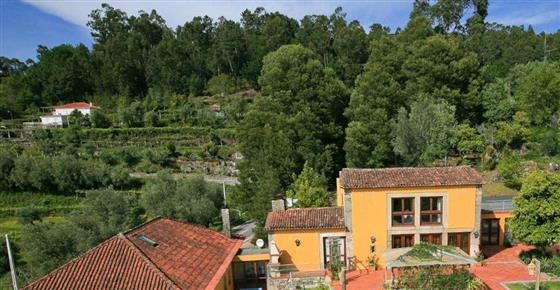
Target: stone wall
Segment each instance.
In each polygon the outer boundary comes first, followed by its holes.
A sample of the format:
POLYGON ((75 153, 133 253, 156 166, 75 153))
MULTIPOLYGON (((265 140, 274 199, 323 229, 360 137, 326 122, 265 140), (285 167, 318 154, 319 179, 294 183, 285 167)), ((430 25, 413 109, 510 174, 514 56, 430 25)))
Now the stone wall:
POLYGON ((272 290, 280 290, 303 289, 307 289, 317 287, 325 284, 325 280, 324 276, 315 276, 313 277, 294 277, 290 278, 286 277, 278 278, 273 278, 269 277, 267 280, 267 289, 272 290))

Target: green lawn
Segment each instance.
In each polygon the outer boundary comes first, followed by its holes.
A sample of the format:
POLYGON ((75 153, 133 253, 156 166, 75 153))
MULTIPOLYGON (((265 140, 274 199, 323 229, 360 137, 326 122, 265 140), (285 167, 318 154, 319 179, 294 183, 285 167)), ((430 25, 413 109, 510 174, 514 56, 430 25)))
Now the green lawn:
POLYGON ((508 195, 513 196, 517 195, 518 191, 507 187, 501 182, 495 182, 494 179, 497 174, 497 171, 486 171, 481 173, 484 179, 484 183, 482 187, 483 195, 488 196, 493 196, 508 195))
MULTIPOLYGON (((507 284, 507 287, 511 290, 528 290, 535 289, 535 287, 534 283, 510 283, 512 284, 507 284)), ((540 290, 560 290, 560 281, 554 281, 550 282, 541 282, 540 285, 540 290)))
MULTIPOLYGON (((16 236, 20 234, 23 227, 23 225, 19 222, 17 217, 9 217, 7 218, 0 218, 0 237, 3 238, 5 234, 9 234, 11 237, 16 236)), ((65 218, 62 216, 47 216, 42 219, 42 220, 46 222, 54 222, 61 221, 65 218)))

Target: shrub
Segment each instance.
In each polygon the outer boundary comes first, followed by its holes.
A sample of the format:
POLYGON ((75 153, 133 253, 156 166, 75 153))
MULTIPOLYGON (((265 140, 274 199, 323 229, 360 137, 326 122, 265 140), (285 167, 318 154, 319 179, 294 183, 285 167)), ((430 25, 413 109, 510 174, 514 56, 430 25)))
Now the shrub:
POLYGON ((511 155, 504 156, 499 162, 497 166, 498 172, 500 176, 504 179, 504 184, 508 187, 516 189, 520 189, 522 182, 523 171, 523 167, 520 161, 520 156, 513 154, 509 154, 511 155))
POLYGON ((26 207, 18 209, 16 214, 18 217, 20 223, 23 224, 32 224, 36 221, 41 221, 42 217, 45 215, 45 211, 38 208, 34 206, 26 206, 26 207))
POLYGON ((141 204, 145 209, 148 216, 155 216, 162 215, 187 222, 199 224, 207 226, 219 216, 219 209, 223 202, 221 188, 219 185, 207 183, 202 177, 197 177, 175 180, 165 173, 161 173, 157 178, 149 180, 143 189, 143 193, 141 196, 141 204))
POLYGON ((541 272, 550 273, 555 275, 560 276, 560 256, 554 256, 541 250, 536 249, 532 249, 532 250, 521 252, 519 256, 523 263, 529 264, 533 258, 535 258, 540 261, 541 265, 541 272))
POLYGON ((15 155, 10 151, 4 150, 0 150, 0 191, 4 191, 8 189, 10 186, 9 177, 15 165, 15 155))
POLYGON ((486 289, 486 286, 479 280, 471 275, 467 269, 462 268, 460 269, 443 266, 425 266, 419 267, 403 268, 396 289, 470 289, 475 290, 482 289, 486 289))
POLYGON ((91 123, 92 123, 92 127, 97 128, 108 128, 112 126, 111 122, 107 116, 105 114, 98 110, 93 110, 90 117, 91 123))
POLYGON ((220 74, 211 78, 207 83, 207 92, 213 95, 221 95, 221 96, 235 92, 236 88, 235 84, 227 74, 220 74))

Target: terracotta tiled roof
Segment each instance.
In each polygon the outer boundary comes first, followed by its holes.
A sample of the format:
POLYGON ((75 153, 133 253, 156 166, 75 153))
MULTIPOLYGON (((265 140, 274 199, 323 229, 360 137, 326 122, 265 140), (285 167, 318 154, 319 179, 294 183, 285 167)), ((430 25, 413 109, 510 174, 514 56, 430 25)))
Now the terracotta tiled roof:
POLYGON ((477 185, 483 183, 483 177, 474 169, 467 166, 459 166, 455 167, 446 167, 416 168, 412 167, 396 168, 368 169, 360 169, 344 168, 340 173, 340 183, 342 188, 381 188, 404 187, 440 186, 467 185, 477 185))
POLYGON ((106 241, 77 258, 27 286, 23 290, 43 290, 74 289, 78 290, 129 289, 215 289, 241 245, 242 241, 228 238, 220 233, 197 226, 187 224, 163 218, 156 218, 124 234, 120 234, 106 241), (137 238, 142 235, 157 243, 155 247, 137 238))
POLYGON ((270 231, 281 230, 304 229, 337 229, 345 227, 344 220, 344 212, 342 207, 324 207, 320 208, 304 208, 290 209, 283 211, 276 211, 268 213, 265 226, 265 229, 270 231))
POLYGON ((148 259, 123 235, 119 234, 90 250, 81 256, 62 266, 24 288, 26 290, 82 289, 180 289, 173 282, 157 269, 155 265, 148 259))
POLYGON ((231 239, 218 232, 210 230, 200 226, 196 226, 162 218, 158 218, 125 234, 153 263, 182 289, 214 289, 229 266, 243 241, 231 239), (158 243, 158 247, 152 247, 137 239, 141 234, 158 243))
POLYGON ((56 109, 99 109, 99 107, 95 106, 92 105, 92 104, 84 102, 74 102, 76 103, 72 103, 56 106, 53 107, 56 109))

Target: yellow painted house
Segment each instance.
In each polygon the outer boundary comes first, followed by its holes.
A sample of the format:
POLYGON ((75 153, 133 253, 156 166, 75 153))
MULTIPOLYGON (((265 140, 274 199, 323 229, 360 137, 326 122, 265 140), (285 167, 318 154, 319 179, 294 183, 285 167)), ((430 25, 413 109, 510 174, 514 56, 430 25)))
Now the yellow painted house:
MULTIPOLYGON (((474 169, 466 166, 454 167, 362 169, 345 168, 341 171, 337 180, 337 192, 336 207, 323 208, 289 209, 285 210, 282 205, 273 205, 273 211, 268 215, 265 227, 268 231, 271 251, 277 251, 277 259, 271 254, 271 264, 291 265, 301 271, 321 270, 326 268, 332 256, 339 256, 348 269, 367 265, 369 259, 378 258, 381 268, 387 263, 385 257, 389 257, 393 250, 412 246, 421 242, 456 246, 472 257, 480 254, 482 209, 481 210, 483 177, 474 169)), ((492 238, 484 237, 487 241, 492 238)))

